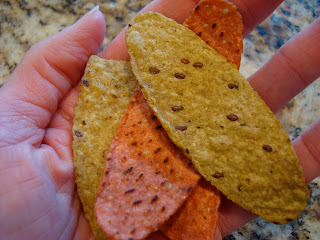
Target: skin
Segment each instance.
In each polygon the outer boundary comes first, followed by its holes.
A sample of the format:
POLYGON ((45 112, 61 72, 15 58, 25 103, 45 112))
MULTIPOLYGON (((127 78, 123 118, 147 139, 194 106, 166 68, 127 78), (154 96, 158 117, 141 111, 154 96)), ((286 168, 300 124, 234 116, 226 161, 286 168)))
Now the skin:
MULTIPOLYGON (((6 83, 0 90, 0 181, 3 185, 0 189, 0 239, 92 239, 92 233, 81 209, 81 205, 75 187, 72 153, 72 120, 79 90, 78 83, 83 73, 89 56, 97 53, 104 37, 105 22, 102 14, 97 10, 86 15, 75 24, 54 36, 33 46, 25 55, 6 83)), ((320 76, 320 19, 317 19, 314 23, 283 46, 264 66, 248 79, 253 88, 257 91, 271 109, 275 113, 292 98, 320 76)), ((320 121, 316 121, 302 136, 294 141, 294 146, 308 182, 320 175, 320 121)), ((278 0, 265 0, 262 5, 260 0, 232 0, 238 7, 244 22, 244 37, 274 10, 282 2, 278 0)), ((220 218, 215 239, 220 239, 256 216, 229 201, 223 197, 220 209, 220 218)), ((196 5, 197 0, 155 0, 141 11, 153 10, 161 13, 182 23, 196 5)), ((123 30, 114 41, 100 55, 107 59, 116 59, 129 60, 124 40, 123 30)))

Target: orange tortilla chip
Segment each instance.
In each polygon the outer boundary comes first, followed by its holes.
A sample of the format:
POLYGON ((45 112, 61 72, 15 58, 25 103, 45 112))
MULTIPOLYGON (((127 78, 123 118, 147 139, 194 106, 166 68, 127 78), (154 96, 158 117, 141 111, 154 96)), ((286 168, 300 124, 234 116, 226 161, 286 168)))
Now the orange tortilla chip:
POLYGON ((241 55, 243 48, 242 38, 243 30, 243 25, 242 18, 235 5, 225 0, 202 0, 183 24, 197 34, 208 44, 227 59, 228 61, 237 65, 238 69, 240 68, 241 55))
POLYGON ((189 197, 183 206, 160 228, 170 239, 178 240, 193 239, 212 240, 215 234, 216 229, 218 220, 218 208, 220 204, 220 199, 218 190, 203 178, 202 177, 198 184, 192 191, 189 197))
POLYGON ((199 181, 200 175, 196 173, 189 159, 184 155, 182 151, 173 144, 163 129, 151 108, 148 106, 140 89, 133 97, 121 121, 108 153, 103 175, 99 187, 97 200, 95 206, 95 212, 98 224, 109 238, 114 239, 144 239, 172 216, 184 202, 192 189, 199 181))

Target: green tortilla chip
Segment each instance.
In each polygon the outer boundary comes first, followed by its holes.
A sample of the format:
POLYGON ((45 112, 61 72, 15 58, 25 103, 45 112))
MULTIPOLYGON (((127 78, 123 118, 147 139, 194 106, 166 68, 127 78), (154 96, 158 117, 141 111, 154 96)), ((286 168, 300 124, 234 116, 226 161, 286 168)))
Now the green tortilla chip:
POLYGON ((91 228, 96 239, 107 239, 102 230, 98 226, 94 214, 94 206, 96 199, 98 187, 104 166, 106 154, 117 129, 118 124, 130 102, 131 98, 137 89, 137 83, 135 78, 132 73, 129 62, 120 61, 108 61, 92 55, 87 65, 85 73, 82 79, 81 90, 74 118, 74 124, 73 128, 74 138, 73 144, 74 158, 74 162, 76 177, 77 189, 87 219, 89 220, 91 228))
POLYGON ((175 144, 184 150, 185 154, 191 158, 194 165, 203 176, 234 202, 269 221, 282 224, 288 223, 297 217, 305 207, 309 198, 309 193, 302 169, 299 164, 290 140, 278 120, 233 64, 229 63, 226 59, 211 48, 189 29, 159 14, 150 12, 138 16, 133 20, 126 34, 126 39, 131 59, 132 68, 141 86, 144 95, 170 137, 175 144))

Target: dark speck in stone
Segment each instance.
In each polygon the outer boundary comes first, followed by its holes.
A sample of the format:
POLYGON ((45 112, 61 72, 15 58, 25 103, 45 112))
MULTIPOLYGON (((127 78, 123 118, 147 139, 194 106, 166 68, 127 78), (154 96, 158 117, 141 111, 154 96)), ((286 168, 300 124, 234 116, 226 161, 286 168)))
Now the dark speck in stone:
POLYGON ((293 108, 294 104, 294 102, 290 102, 286 104, 286 107, 289 109, 293 108))
POLYGON ((291 232, 291 236, 292 238, 290 239, 294 240, 298 240, 299 238, 297 232, 291 232))
POLYGON ((276 38, 275 47, 274 45, 275 49, 278 49, 284 44, 284 40, 279 37, 276 38))
POLYGON ((247 239, 254 240, 262 240, 262 237, 255 232, 252 232, 249 236, 249 238, 247 239))
POLYGON ((298 217, 297 224, 299 225, 303 225, 304 223, 303 219, 299 218, 298 217))
POLYGON ((258 31, 259 35, 263 36, 267 35, 266 29, 265 28, 261 26, 257 26, 256 29, 258 31))
POLYGON ((121 22, 124 20, 122 16, 116 15, 115 17, 116 21, 121 22))
POLYGON ((272 30, 275 32, 273 33, 280 34, 281 30, 281 26, 277 25, 273 25, 272 28, 272 30))
POLYGON ((232 234, 230 235, 229 235, 223 238, 223 240, 236 240, 236 239, 232 234))
POLYGON ((280 8, 282 13, 286 16, 290 16, 290 12, 282 8, 280 8))
MULTIPOLYGON (((136 12, 140 11, 143 7, 143 4, 139 3, 138 2, 140 2, 142 1, 138 1, 129 0, 124 2, 128 2, 126 4, 126 8, 130 11, 136 12), (135 3, 133 2, 137 2, 138 3, 132 4, 133 3, 135 3)), ((112 0, 109 2, 116 4, 118 4, 115 2, 117 2, 116 0, 112 0)), ((122 3, 117 3, 120 4, 122 3)))
POLYGON ((296 139, 299 135, 300 136, 302 130, 300 129, 302 128, 297 127, 296 129, 295 127, 294 136, 296 139))
POLYGON ((271 17, 272 22, 276 23, 280 23, 283 19, 281 16, 273 14, 271 17))
MULTIPOLYGON (((293 25, 292 27, 295 31, 296 32, 300 32, 301 28, 300 30, 300 26, 297 25, 293 25)), ((319 0, 319 4, 320 6, 320 2, 319 0)))
POLYGON ((27 14, 30 18, 32 16, 33 12, 29 9, 27 9, 27 14))

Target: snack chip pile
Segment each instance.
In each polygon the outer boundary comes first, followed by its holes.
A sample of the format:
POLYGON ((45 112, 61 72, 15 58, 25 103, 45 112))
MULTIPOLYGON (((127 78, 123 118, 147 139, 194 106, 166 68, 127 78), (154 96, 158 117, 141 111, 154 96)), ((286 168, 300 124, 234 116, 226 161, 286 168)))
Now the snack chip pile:
POLYGON ((131 21, 126 34, 126 41, 131 59, 130 63, 121 61, 103 60, 94 55, 90 58, 83 78, 74 120, 74 161, 78 191, 84 211, 96 239, 213 239, 218 221, 218 209, 220 202, 219 190, 237 204, 272 222, 284 224, 296 219, 308 202, 309 194, 305 179, 289 138, 274 115, 238 71, 242 49, 242 19, 235 6, 224 0, 202 0, 182 25, 157 13, 150 12, 139 15, 131 21))

